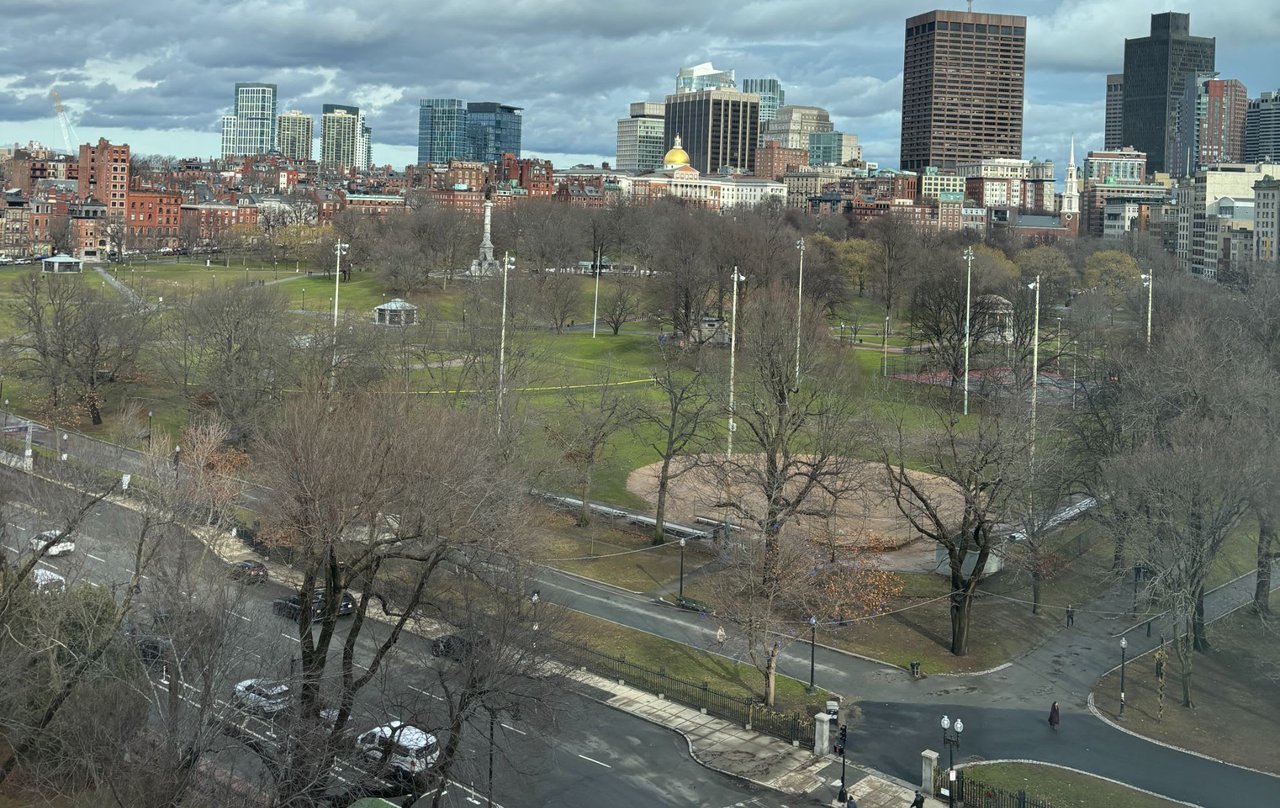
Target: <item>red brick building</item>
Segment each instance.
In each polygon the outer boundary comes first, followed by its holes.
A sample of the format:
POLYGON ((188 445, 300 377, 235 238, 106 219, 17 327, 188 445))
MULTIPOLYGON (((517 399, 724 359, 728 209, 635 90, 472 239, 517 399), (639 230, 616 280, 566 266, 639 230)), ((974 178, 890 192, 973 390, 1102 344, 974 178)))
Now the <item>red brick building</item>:
POLYGON ((809 164, 809 153, 807 149, 783 147, 780 142, 771 140, 763 142, 756 151, 755 176, 771 180, 780 180, 787 172, 796 170, 809 164))
POLYGON ((552 162, 532 159, 519 159, 509 153, 503 155, 499 176, 500 181, 514 181, 516 185, 526 191, 528 197, 550 197, 556 193, 552 162))
POLYGON ((180 193, 145 189, 129 191, 124 219, 127 236, 127 248, 147 250, 177 247, 181 215, 182 197, 180 193))
POLYGON ((96 198, 106 206, 108 213, 125 213, 129 184, 130 149, 127 144, 112 144, 101 137, 96 145, 86 144, 80 145, 77 194, 80 199, 96 198))

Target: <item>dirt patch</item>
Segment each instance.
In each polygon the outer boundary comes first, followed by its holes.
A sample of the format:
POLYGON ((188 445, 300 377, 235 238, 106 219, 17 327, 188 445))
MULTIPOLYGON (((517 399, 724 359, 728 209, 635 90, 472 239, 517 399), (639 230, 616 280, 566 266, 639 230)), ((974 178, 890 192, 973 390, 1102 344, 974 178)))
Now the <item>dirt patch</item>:
MULTIPOLYGON (((879 556, 884 568, 902 571, 931 571, 936 565, 934 543, 919 536, 889 496, 882 469, 877 463, 857 463, 852 473, 861 484, 856 492, 839 503, 830 518, 799 517, 784 529, 796 531, 823 545, 877 547, 885 549, 879 556)), ((724 496, 722 487, 710 469, 695 467, 671 481, 667 499, 667 519, 693 525, 696 517, 727 518, 726 509, 714 507, 724 496)), ((962 496, 952 483, 940 477, 920 472, 910 472, 914 481, 943 503, 944 516, 958 513, 963 504, 962 496)), ((660 464, 655 463, 632 470, 627 479, 627 490, 651 504, 656 502, 660 464)), ((763 511, 760 495, 746 495, 748 509, 763 511)))

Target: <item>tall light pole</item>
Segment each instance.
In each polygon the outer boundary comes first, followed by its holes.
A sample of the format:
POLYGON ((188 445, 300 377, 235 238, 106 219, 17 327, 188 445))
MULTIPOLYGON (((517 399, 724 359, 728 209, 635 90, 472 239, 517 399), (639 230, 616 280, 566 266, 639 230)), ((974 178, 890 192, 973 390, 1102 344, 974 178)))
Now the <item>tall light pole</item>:
POLYGON ((801 238, 796 241, 796 246, 799 251, 799 269, 797 289, 797 325, 795 359, 795 387, 798 391, 800 381, 801 333, 802 326, 803 280, 805 245, 805 239, 801 238))
POLYGON ((953 723, 945 714, 941 720, 941 726, 943 730, 944 745, 948 748, 949 759, 948 776, 948 806, 955 806, 956 774, 954 768, 954 749, 960 745, 960 738, 963 728, 963 722, 958 717, 953 723))
POLYGON ((684 565, 686 538, 683 537, 679 539, 680 555, 678 602, 683 601, 684 565))
POLYGON ((1038 359, 1040 288, 1040 277, 1038 274, 1035 281, 1027 286, 1035 291, 1034 301, 1033 338, 1032 342, 1033 354, 1032 358, 1033 372, 1031 390, 1030 424, 1032 440, 1032 447, 1034 447, 1036 419, 1036 412, 1038 385, 1038 359))
POLYGON ((736 317, 738 298, 738 284, 746 278, 740 274, 736 265, 732 274, 732 299, 730 333, 729 393, 728 407, 729 413, 726 460, 731 460, 733 453, 733 438, 736 430, 735 411, 735 373, 736 351, 736 317))
POLYGON ((1147 290, 1146 344, 1149 347, 1151 343, 1152 331, 1152 313, 1153 291, 1153 272, 1149 272, 1141 275, 1142 281, 1147 290))
POLYGON ((971 288, 972 266, 974 255, 972 248, 968 246, 963 253, 967 265, 966 280, 966 294, 964 332, 964 361, 963 390, 963 415, 969 415, 969 386, 971 335, 971 288))
POLYGON ((1122 662, 1120 670, 1121 674, 1120 681, 1120 701, 1119 718, 1123 718, 1125 709, 1125 672, 1127 657, 1127 639, 1124 637, 1120 637, 1120 644, 1122 655, 1122 662))
POLYGON ((815 686, 815 667, 816 645, 816 631, 817 621, 816 616, 810 616, 809 623, 811 630, 811 650, 810 679, 808 689, 808 693, 814 693, 816 689, 815 686))
POLYGON ((890 322, 890 318, 887 314, 884 320, 882 336, 882 360, 883 368, 882 375, 887 378, 888 363, 887 356, 887 337, 889 330, 890 322))
POLYGON ((594 296, 592 331, 592 338, 595 339, 597 335, 598 311, 601 267, 600 269, 601 257, 601 250, 597 250, 594 271, 595 275, 594 296))
POLYGON ((336 384, 336 370, 338 355, 338 322, 339 300, 339 286, 341 274, 341 259, 348 249, 349 245, 339 240, 334 246, 334 251, 336 256, 335 279, 335 290, 333 300, 333 322, 332 345, 331 372, 329 382, 330 394, 334 391, 336 384))
POLYGON ((148 450, 150 451, 152 447, 152 435, 153 411, 148 410, 148 450))
POLYGON ((510 263, 509 254, 504 251, 503 266, 503 273, 500 332, 500 349, 498 375, 497 403, 498 433, 500 434, 502 422, 505 381, 505 334, 507 318, 507 306, 508 274, 510 263))

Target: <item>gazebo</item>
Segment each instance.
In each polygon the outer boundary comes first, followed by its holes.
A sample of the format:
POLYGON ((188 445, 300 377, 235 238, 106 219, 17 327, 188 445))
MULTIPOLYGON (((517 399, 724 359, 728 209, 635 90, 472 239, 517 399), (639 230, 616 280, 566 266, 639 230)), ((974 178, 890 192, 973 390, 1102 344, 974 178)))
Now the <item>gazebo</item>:
POLYGON ((397 326, 415 325, 417 316, 417 306, 399 298, 395 298, 380 305, 375 308, 375 322, 380 325, 397 326))
POLYGON ((59 254, 41 260, 41 271, 55 273, 81 273, 83 270, 83 264, 81 260, 65 254, 59 254))

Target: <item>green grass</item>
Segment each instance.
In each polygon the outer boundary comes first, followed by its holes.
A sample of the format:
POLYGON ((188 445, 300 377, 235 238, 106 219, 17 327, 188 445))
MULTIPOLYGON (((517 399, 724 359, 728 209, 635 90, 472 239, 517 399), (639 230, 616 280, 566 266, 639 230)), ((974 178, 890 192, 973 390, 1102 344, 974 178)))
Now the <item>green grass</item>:
MULTIPOLYGON (((1170 648, 1165 665, 1164 706, 1161 713, 1159 689, 1154 672, 1154 654, 1131 660, 1126 668, 1126 697, 1125 728, 1139 734, 1242 765, 1280 775, 1280 756, 1276 755, 1274 720, 1280 713, 1280 690, 1276 686, 1276 676, 1280 668, 1280 629, 1274 617, 1264 621, 1246 607, 1206 627, 1211 649, 1192 658, 1191 693, 1194 708, 1183 707, 1179 662, 1170 648)), ((1119 671, 1099 679, 1093 690, 1095 704, 1103 712, 1114 716, 1118 711, 1119 671)), ((1280 610, 1280 595, 1271 593, 1271 611, 1280 610)))
MULTIPOLYGON (((728 658, 590 616, 574 613, 574 624, 583 644, 601 653, 623 658, 635 664, 696 684, 705 683, 710 689, 736 697, 760 700, 763 693, 763 677, 753 666, 736 662, 728 658)), ((824 710, 828 693, 820 689, 814 694, 806 693, 806 684, 779 674, 776 678, 776 697, 774 709, 784 713, 798 713, 807 717, 824 710)))
POLYGON ((1029 799, 1035 799, 1058 808, 1097 808, 1101 806, 1123 806, 1127 808, 1172 808, 1183 804, 1148 794, 1126 786, 1082 773, 1053 766, 1029 763, 970 764, 964 768, 965 779, 1016 794, 1019 790, 1025 790, 1029 799))
MULTIPOLYGON (((599 517, 586 528, 576 526, 571 515, 564 513, 555 513, 542 525, 530 529, 531 547, 535 560, 555 568, 638 592, 647 592, 676 582, 679 576, 680 548, 674 541, 661 546, 653 546, 650 535, 610 526, 599 517)), ((691 547, 685 549, 685 566, 686 578, 712 559, 709 555, 691 547)))

